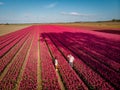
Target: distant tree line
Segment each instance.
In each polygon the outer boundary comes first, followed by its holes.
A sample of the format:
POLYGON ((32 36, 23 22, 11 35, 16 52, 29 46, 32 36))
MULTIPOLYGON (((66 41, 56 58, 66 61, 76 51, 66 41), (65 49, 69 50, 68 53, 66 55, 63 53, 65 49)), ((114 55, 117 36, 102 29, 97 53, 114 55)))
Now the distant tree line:
POLYGON ((120 22, 120 19, 113 19, 110 21, 115 22, 120 22))
MULTIPOLYGON (((120 19, 112 19, 112 20, 100 21, 88 21, 89 22, 102 22, 100 23, 105 22, 120 22, 120 19)), ((81 23, 85 21, 77 21, 75 22, 69 22, 72 23, 81 23)), ((86 22, 87 22, 87 21, 86 21, 86 22)))
POLYGON ((9 25, 9 23, 0 23, 0 25, 9 25))
POLYGON ((120 19, 111 19, 113 20, 101 21, 96 21, 99 22, 120 22, 120 19))

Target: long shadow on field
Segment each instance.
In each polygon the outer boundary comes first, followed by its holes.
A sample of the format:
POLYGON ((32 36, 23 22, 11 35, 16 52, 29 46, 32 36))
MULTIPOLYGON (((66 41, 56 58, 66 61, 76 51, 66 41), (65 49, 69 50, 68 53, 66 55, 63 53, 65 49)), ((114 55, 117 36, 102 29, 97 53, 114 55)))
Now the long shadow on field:
POLYGON ((49 38, 57 48, 62 47, 62 48, 66 48, 68 49, 77 56, 85 63, 96 72, 103 78, 108 82, 114 87, 115 87, 117 90, 120 86, 117 82, 120 82, 119 71, 120 73, 120 69, 119 65, 117 68, 117 65, 120 64, 120 42, 108 39, 95 35, 87 33, 79 32, 80 33, 68 32, 64 32, 62 33, 44 33, 42 34, 46 39, 49 38), (114 66, 113 63, 110 62, 118 63, 114 66))
MULTIPOLYGON (((104 38, 105 37, 99 37, 99 36, 87 33, 79 32, 80 33, 76 32, 78 33, 68 32, 65 32, 61 33, 43 33, 45 37, 49 37, 48 38, 50 37, 57 40, 59 42, 66 45, 68 47, 74 47, 74 48, 76 47, 77 49, 81 47, 82 52, 84 50, 86 50, 83 48, 86 48, 92 51, 94 51, 105 56, 105 57, 109 57, 110 59, 114 60, 119 63, 120 63, 119 59, 120 57, 119 52, 120 54, 120 42, 118 41, 116 41, 104 38)), ((62 44, 58 44, 56 43, 58 42, 54 42, 58 45, 57 46, 63 47, 60 45, 62 44)))
POLYGON ((120 35, 120 30, 94 30, 92 31, 102 32, 114 34, 116 34, 120 35))

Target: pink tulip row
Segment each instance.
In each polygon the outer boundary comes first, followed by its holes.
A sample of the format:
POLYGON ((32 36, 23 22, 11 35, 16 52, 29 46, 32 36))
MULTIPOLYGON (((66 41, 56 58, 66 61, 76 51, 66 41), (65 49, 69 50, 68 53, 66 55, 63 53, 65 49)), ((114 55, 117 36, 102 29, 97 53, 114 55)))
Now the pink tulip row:
MULTIPOLYGON (((62 38, 64 36, 62 35, 62 37, 60 37, 58 36, 59 37, 59 41, 61 41, 66 47, 67 48, 68 48, 80 58, 81 58, 81 60, 91 67, 94 71, 98 73, 108 82, 113 86, 116 88, 119 88, 120 87, 118 83, 116 83, 120 81, 120 79, 119 74, 116 72, 112 70, 108 67, 103 64, 102 64, 98 61, 93 58, 88 54, 85 53, 81 50, 80 50, 78 46, 74 46, 77 44, 70 46, 73 42, 74 41, 72 41, 67 40, 66 42, 66 40, 62 38), (66 43, 63 43, 64 42, 66 43), (114 77, 115 76, 117 77, 114 77)), ((88 45, 90 44, 88 43, 87 43, 88 45)))
MULTIPOLYGON (((97 52, 105 56, 105 57, 109 57, 108 58, 117 62, 120 63, 119 59, 120 57, 119 55, 120 49, 113 48, 115 47, 112 45, 111 46, 108 44, 103 45, 103 44, 95 42, 97 41, 92 42, 92 40, 90 43, 88 40, 85 41, 81 43, 84 43, 84 46, 88 47, 97 52), (87 43, 89 42, 89 43, 90 44, 85 44, 87 43)), ((118 45, 118 47, 119 47, 119 46, 118 45)))
POLYGON ((17 39, 18 39, 23 36, 25 36, 23 35, 29 32, 27 31, 22 31, 18 33, 16 33, 12 36, 8 38, 10 39, 6 38, 2 41, 0 42, 1 44, 0 45, 0 49, 4 48, 4 47, 12 42, 13 42, 17 39))
MULTIPOLYGON (((97 64, 97 68, 99 65, 99 69, 101 70, 98 70, 100 73, 101 74, 108 80, 112 83, 114 87, 119 88, 120 86, 117 82, 120 82, 120 77, 119 76, 120 74, 117 72, 115 71, 119 71, 120 67, 120 64, 113 61, 120 60, 118 58, 120 58, 120 57, 118 57, 116 58, 117 57, 113 56, 118 54, 114 54, 115 53, 117 53, 116 49, 115 49, 111 51, 107 49, 106 50, 107 46, 106 48, 102 45, 101 46, 95 43, 94 42, 94 47, 93 45, 90 41, 89 43, 88 42, 81 44, 79 47, 81 46, 81 45, 88 46, 89 49, 94 48, 93 50, 98 51, 98 52, 101 51, 101 53, 107 57, 109 52, 110 53, 111 53, 110 55, 109 53, 109 57, 114 57, 115 58, 117 59, 110 60, 111 59, 105 60, 105 58, 98 56, 97 61, 93 62, 96 63, 96 64, 93 65, 96 65, 97 64), (103 68, 100 69, 101 66, 103 68), (113 55, 111 55, 112 53, 113 53, 113 55), (109 72, 110 76, 108 74, 109 72), (99 51, 98 49, 99 47, 99 51), (111 69, 112 68, 114 69, 111 69), (117 77, 114 77, 115 76, 117 77)), ((90 56, 90 51, 88 52, 87 52, 90 56)), ((73 47, 76 48, 77 51, 77 47, 73 47)), ((108 45, 109 47, 111 46, 109 45, 108 45)), ((111 49, 113 49, 112 46, 111 49)), ((91 60, 93 60, 92 58, 91 60)))
MULTIPOLYGON (((90 41, 94 40, 99 42, 100 43, 104 43, 104 46, 106 44, 107 45, 116 47, 114 48, 119 48, 120 50, 120 42, 115 40, 114 41, 114 37, 113 40, 111 39, 108 40, 108 39, 99 35, 99 37, 97 33, 96 35, 93 31, 93 33, 90 32, 89 34, 89 32, 85 30, 80 28, 81 29, 73 28, 75 27, 71 28, 72 27, 68 28, 70 27, 59 26, 55 26, 57 27, 53 29, 56 31, 63 31, 63 30, 67 32, 66 35, 70 35, 69 36, 73 37, 73 36, 77 38, 75 39, 79 38, 80 39, 84 39, 90 41)), ((51 32, 53 28, 51 26, 51 32)))
POLYGON ((23 39, 18 42, 13 48, 0 59, 0 73, 2 73, 2 72, 5 68, 10 62, 18 51, 20 50, 21 46, 23 46, 24 43, 27 39, 29 35, 26 35, 23 39))
MULTIPOLYGON (((95 58, 101 63, 107 66, 115 71, 117 71, 118 73, 120 66, 120 64, 116 62, 113 60, 112 60, 105 56, 100 54, 100 53, 97 52, 90 49, 90 47, 83 47, 83 49, 87 51, 89 55, 93 56, 95 58)), ((80 44, 79 43, 79 45, 80 45, 80 44)))
POLYGON ((92 38, 90 39, 93 40, 100 42, 100 45, 102 43, 104 45, 114 46, 115 48, 119 48, 120 49, 119 45, 120 47, 120 43, 119 42, 114 40, 115 39, 111 40, 113 39, 109 39, 95 35, 90 34, 86 33, 83 33, 84 36, 92 38))
POLYGON ((119 82, 120 80, 119 74, 115 72, 108 67, 107 67, 104 65, 100 63, 94 59, 92 58, 88 55, 84 55, 76 49, 75 48, 71 48, 72 52, 73 50, 77 52, 76 54, 80 55, 81 59, 93 69, 95 70, 93 71, 95 71, 101 75, 106 81, 116 88, 119 88, 119 84, 116 82, 119 82))
POLYGON ((46 39, 51 51, 52 51, 52 53, 55 57, 56 55, 59 63, 59 68, 60 74, 62 78, 64 84, 66 88, 66 89, 71 90, 80 90, 78 89, 83 90, 87 90, 88 89, 84 83, 83 82, 74 71, 69 65, 62 55, 61 54, 50 40, 51 39, 47 38, 46 39))
MULTIPOLYGON (((108 89, 114 90, 114 88, 109 85, 104 79, 100 77, 100 75, 96 73, 89 67, 83 62, 76 57, 75 58, 74 67, 77 72, 77 73, 81 75, 82 73, 82 75, 87 81, 87 82, 91 84, 93 88, 97 89, 100 88, 103 90, 110 90, 108 89)), ((66 57, 69 53, 71 53, 68 49, 64 48, 64 47, 60 42, 59 43, 57 39, 52 36, 54 35, 49 35, 52 41, 56 44, 57 48, 59 48, 66 57)), ((90 86, 89 88, 91 88, 90 86)))
POLYGON ((80 42, 82 42, 84 45, 85 46, 90 48, 95 51, 100 53, 100 54, 104 55, 112 60, 113 60, 120 63, 119 59, 120 57, 119 53, 120 51, 120 43, 118 42, 116 42, 102 38, 100 38, 96 36, 92 36, 92 34, 90 37, 90 34, 85 34, 85 36, 81 35, 80 34, 82 33, 77 34, 80 36, 74 39, 76 39, 80 42), (86 37, 84 41, 81 41, 80 38, 81 37, 86 37), (88 43, 90 44, 87 44, 88 43))
POLYGON ((38 42, 38 37, 36 33, 36 31, 34 37, 34 38, 32 43, 28 58, 27 63, 25 67, 24 72, 22 76, 22 79, 20 83, 19 90, 37 90, 37 68, 38 54, 38 45, 37 40, 38 42))
POLYGON ((56 78, 58 78, 56 74, 54 66, 52 62, 52 58, 50 58, 50 54, 49 53, 46 45, 44 41, 41 41, 40 44, 40 51, 41 51, 40 55, 41 59, 40 58, 41 62, 41 69, 42 73, 41 71, 42 75, 42 89, 45 90, 60 90, 60 85, 59 87, 58 79, 56 78))
POLYGON ((15 36, 16 34, 16 36, 20 34, 22 32, 26 32, 32 29, 34 27, 32 26, 30 27, 28 27, 14 32, 6 34, 0 37, 0 45, 5 42, 9 40, 14 38, 15 36))
POLYGON ((22 66, 25 60, 26 55, 30 46, 32 38, 32 37, 33 36, 29 37, 25 43, 25 44, 17 55, 14 59, 14 61, 8 69, 8 70, 6 74, 0 82, 0 86, 1 90, 12 90, 15 86, 17 83, 17 79, 20 72, 22 66))
POLYGON ((26 31, 22 32, 19 34, 14 36, 17 36, 13 38, 12 39, 7 41, 1 45, 0 46, 0 51, 1 49, 0 53, 0 57, 1 57, 13 47, 23 38, 28 34, 28 32, 24 32, 26 31))
MULTIPOLYGON (((71 39, 71 37, 67 35, 70 40, 77 43, 79 48, 83 51, 88 53, 90 55, 98 60, 100 61, 98 62, 102 62, 101 63, 106 65, 115 70, 115 71, 119 71, 120 65, 120 64, 116 62, 113 60, 112 60, 105 56, 104 57, 104 53, 102 53, 103 55, 102 55, 99 53, 98 52, 96 49, 91 50, 91 46, 90 48, 87 42, 87 44, 81 41, 82 36, 81 38, 79 34, 79 38, 77 37, 78 38, 73 37, 75 38, 72 37, 71 39)), ((91 43, 95 44, 94 45, 94 46, 98 43, 95 43, 98 41, 95 41, 91 43)), ((115 51, 112 51, 112 53, 115 53, 115 51)), ((111 47, 108 45, 107 45, 107 46, 111 47)), ((112 50, 112 45, 111 48, 112 50)), ((101 43, 100 41, 99 43, 101 43)), ((108 51, 107 49, 106 51, 108 51)), ((84 40, 85 42, 85 39, 84 40)), ((101 44, 101 46, 102 46, 102 45, 101 44)), ((93 48, 94 48, 95 47, 93 47, 93 48)), ((114 48, 113 47, 113 49, 114 49, 114 48)), ((105 49, 104 48, 104 50, 105 50, 105 49)))

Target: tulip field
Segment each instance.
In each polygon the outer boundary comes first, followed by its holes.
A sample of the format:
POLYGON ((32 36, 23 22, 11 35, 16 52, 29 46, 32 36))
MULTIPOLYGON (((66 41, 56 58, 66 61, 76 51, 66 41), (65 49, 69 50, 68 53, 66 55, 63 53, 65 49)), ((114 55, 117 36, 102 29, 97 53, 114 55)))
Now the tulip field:
POLYGON ((47 25, 36 25, 30 26, 20 30, 13 32, 0 36, 0 90, 120 90, 120 34, 113 33, 99 32, 97 31, 80 28, 61 26, 63 25, 49 25, 45 24, 47 25), (75 59, 72 68, 69 64, 69 61, 67 57, 68 53, 73 55, 75 59), (54 61, 55 57, 57 57, 58 63, 58 70, 57 72, 55 68, 54 61))

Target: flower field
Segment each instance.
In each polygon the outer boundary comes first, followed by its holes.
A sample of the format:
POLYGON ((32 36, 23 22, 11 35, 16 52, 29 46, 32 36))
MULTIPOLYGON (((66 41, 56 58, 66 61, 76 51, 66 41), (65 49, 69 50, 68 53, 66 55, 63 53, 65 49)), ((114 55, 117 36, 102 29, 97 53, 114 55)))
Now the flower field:
POLYGON ((79 28, 66 27, 61 25, 35 25, 1 36, 0 37, 0 90, 119 90, 120 88, 120 35, 116 34, 112 34, 101 32, 92 31, 88 30, 84 30, 79 28), (69 64, 69 60, 67 59, 67 55, 71 53, 75 58, 73 69, 69 64), (54 59, 56 57, 57 57, 59 66, 58 71, 55 70, 54 59))

